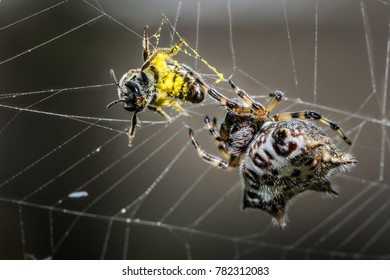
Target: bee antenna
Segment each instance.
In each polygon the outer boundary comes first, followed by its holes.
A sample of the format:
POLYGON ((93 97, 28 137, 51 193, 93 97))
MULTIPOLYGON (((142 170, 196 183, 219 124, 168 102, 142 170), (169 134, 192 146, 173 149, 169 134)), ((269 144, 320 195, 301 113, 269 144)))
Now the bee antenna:
MULTIPOLYGON (((114 83, 118 88, 121 92, 125 94, 122 90, 118 82, 115 74, 113 69, 110 69, 110 74, 112 79, 114 83)), ((113 105, 119 102, 123 102, 121 101, 127 102, 127 100, 122 100, 124 99, 120 100, 114 101, 107 105, 108 109, 109 108, 113 105)))

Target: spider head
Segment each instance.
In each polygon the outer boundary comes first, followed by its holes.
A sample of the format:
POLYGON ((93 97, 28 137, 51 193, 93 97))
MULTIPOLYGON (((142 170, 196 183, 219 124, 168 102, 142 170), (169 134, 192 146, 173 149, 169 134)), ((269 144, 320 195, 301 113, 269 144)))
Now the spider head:
POLYGON ((123 75, 118 84, 115 74, 113 70, 110 70, 111 76, 114 82, 117 87, 118 95, 118 99, 108 104, 106 108, 109 108, 115 104, 122 103, 123 108, 129 111, 142 111, 150 102, 148 99, 149 94, 148 93, 148 78, 144 75, 142 75, 139 69, 135 70, 131 70, 123 75))

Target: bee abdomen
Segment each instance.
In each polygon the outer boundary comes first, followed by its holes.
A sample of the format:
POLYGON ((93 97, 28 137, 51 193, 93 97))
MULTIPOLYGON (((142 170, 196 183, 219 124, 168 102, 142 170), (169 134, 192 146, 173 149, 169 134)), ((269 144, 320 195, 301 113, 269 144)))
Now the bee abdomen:
POLYGON ((197 73, 187 66, 181 65, 170 65, 170 71, 165 75, 163 79, 159 84, 160 89, 164 90, 170 97, 177 98, 184 101, 194 103, 199 103, 203 101, 205 96, 206 90, 204 86, 197 73))
POLYGON ((174 89, 178 90, 177 94, 177 98, 181 99, 181 100, 193 103, 199 103, 203 101, 205 96, 205 91, 201 85, 196 80, 193 76, 189 75, 189 73, 182 71, 175 75, 180 75, 181 80, 176 77, 175 81, 179 81, 177 85, 175 85, 174 89))
POLYGON ((205 92, 203 88, 197 84, 188 84, 188 91, 185 98, 184 96, 183 99, 186 98, 186 101, 188 101, 192 103, 199 103, 203 101, 205 96, 205 92))

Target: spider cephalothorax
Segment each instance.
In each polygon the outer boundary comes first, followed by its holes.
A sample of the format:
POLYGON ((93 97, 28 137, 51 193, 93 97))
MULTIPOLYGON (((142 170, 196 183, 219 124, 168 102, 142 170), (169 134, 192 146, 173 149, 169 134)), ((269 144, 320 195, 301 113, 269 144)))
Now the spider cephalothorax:
POLYGON ((243 208, 259 208, 269 213, 281 227, 286 227, 285 212, 287 202, 296 195, 307 190, 337 194, 332 188, 329 179, 332 172, 337 169, 343 171, 356 164, 356 160, 350 155, 340 151, 322 129, 311 122, 302 119, 310 119, 320 121, 339 133, 346 143, 351 144, 350 140, 344 134, 339 125, 324 118, 319 114, 313 111, 304 111, 270 116, 270 113, 277 103, 281 101, 284 93, 277 91, 270 96, 274 98, 267 108, 251 99, 245 92, 238 88, 230 81, 232 87, 244 102, 244 105, 230 100, 213 89, 209 91, 210 95, 218 101, 226 108, 227 112, 225 119, 218 132, 215 118, 211 124, 208 117, 205 118, 205 123, 218 144, 219 149, 228 161, 223 160, 202 150, 194 137, 191 128, 190 133, 191 140, 199 155, 205 160, 216 166, 226 169, 240 167, 244 187, 243 208))

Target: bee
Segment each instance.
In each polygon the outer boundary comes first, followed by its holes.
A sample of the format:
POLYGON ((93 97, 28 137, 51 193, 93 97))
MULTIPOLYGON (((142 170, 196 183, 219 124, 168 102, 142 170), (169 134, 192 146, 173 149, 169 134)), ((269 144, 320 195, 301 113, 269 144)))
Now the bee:
POLYGON ((215 166, 225 169, 239 167, 244 187, 243 208, 258 208, 270 214, 276 223, 282 228, 286 228, 286 208, 288 201, 297 195, 308 190, 337 195, 336 191, 331 187, 330 176, 335 170, 346 171, 358 162, 350 155, 339 150, 330 138, 322 129, 307 119, 323 123, 338 133, 349 146, 351 142, 346 136, 339 125, 323 117, 319 113, 309 110, 271 115, 273 109, 282 99, 284 95, 280 90, 269 95, 274 98, 267 107, 254 101, 246 92, 236 86, 233 82, 229 81, 231 86, 241 99, 242 104, 229 99, 215 90, 210 90, 209 95, 218 101, 227 111, 224 121, 218 131, 216 118, 211 121, 206 115, 205 120, 207 128, 216 141, 219 149, 226 160, 210 154, 203 150, 194 137, 193 131, 189 129, 190 139, 200 157, 215 166))
MULTIPOLYGON (((138 123, 137 114, 147 108, 158 113, 170 122, 171 118, 162 108, 166 106, 172 107, 181 113, 188 116, 186 112, 181 106, 179 100, 192 103, 199 103, 203 101, 206 94, 210 89, 198 74, 188 66, 177 61, 171 58, 180 51, 183 45, 189 47, 182 37, 172 48, 156 48, 151 51, 149 47, 148 26, 145 26, 143 36, 143 58, 144 62, 141 68, 137 69, 132 69, 125 73, 118 82, 114 72, 111 68, 110 73, 115 85, 117 86, 118 98, 107 105, 107 109, 118 103, 122 104, 124 109, 128 111, 134 112, 131 122, 131 126, 129 130, 129 140, 128 145, 131 146, 135 135, 135 130, 138 123)), ((217 73, 222 81, 223 75, 217 72, 214 67, 210 66, 193 50, 197 57, 201 59, 210 68, 217 73)))

